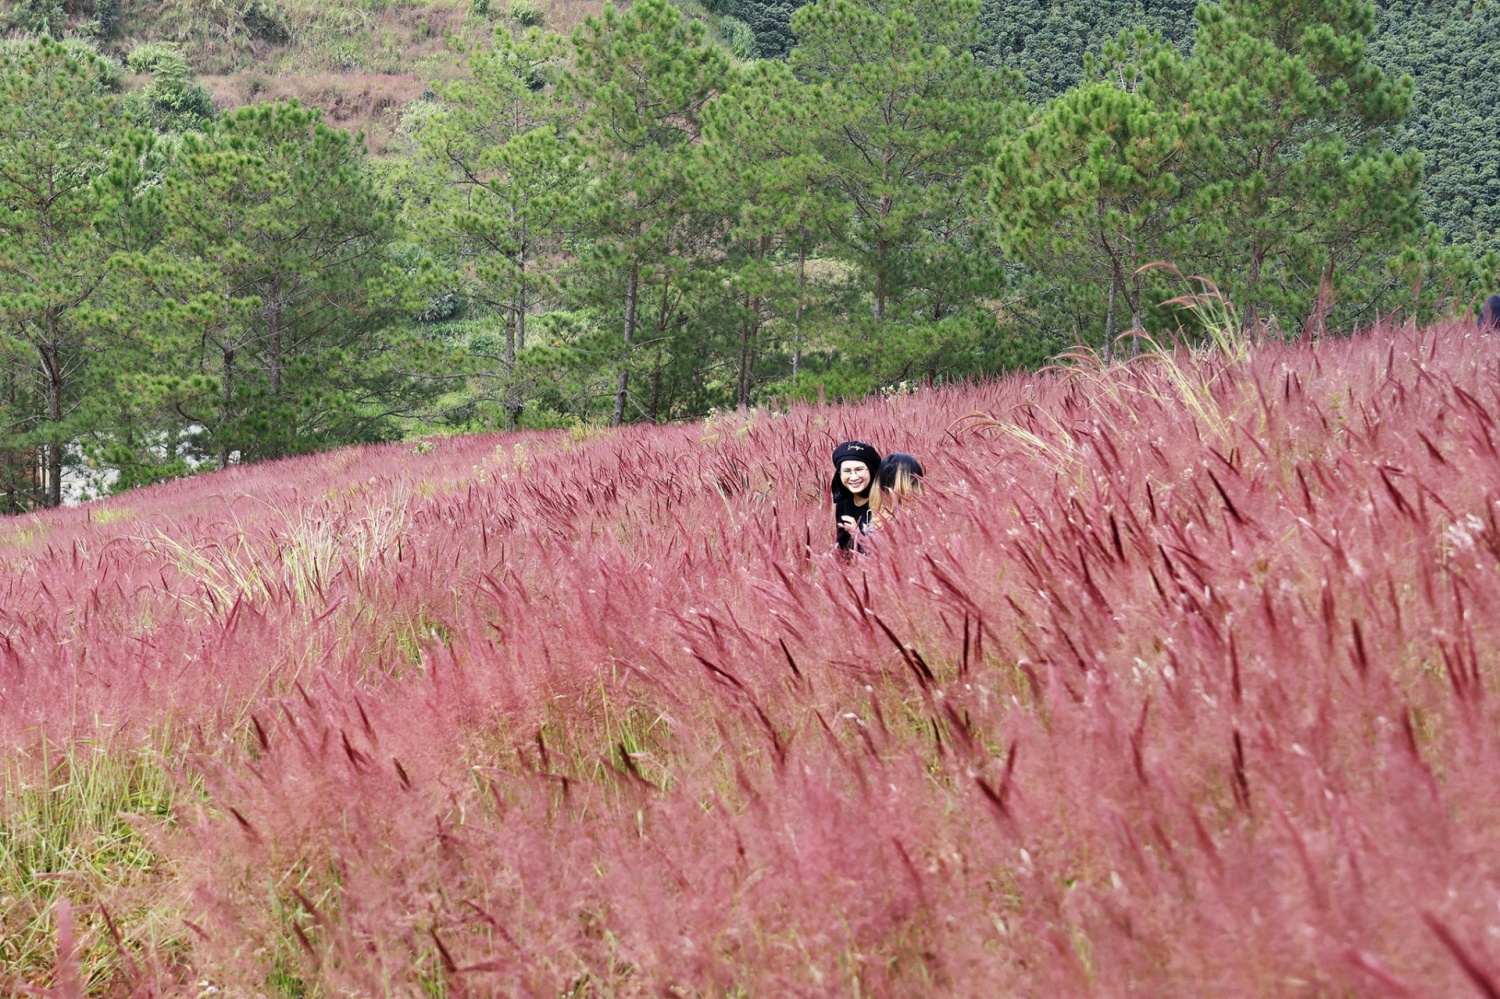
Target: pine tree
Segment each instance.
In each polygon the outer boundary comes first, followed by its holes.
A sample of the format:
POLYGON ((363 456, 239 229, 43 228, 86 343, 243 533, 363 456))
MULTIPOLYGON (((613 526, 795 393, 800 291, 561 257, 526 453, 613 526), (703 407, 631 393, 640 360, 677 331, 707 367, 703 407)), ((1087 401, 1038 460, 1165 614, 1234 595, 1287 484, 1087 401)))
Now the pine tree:
POLYGON ((971 185, 976 170, 987 161, 986 145, 1018 124, 1020 106, 1012 75, 983 66, 974 57, 977 0, 816 0, 794 15, 798 44, 791 57, 792 71, 806 85, 816 148, 825 165, 826 185, 844 201, 847 223, 829 250, 851 268, 869 305, 852 313, 839 339, 841 394, 943 372, 974 374, 988 369, 986 341, 996 326, 985 300, 998 298, 1002 279, 986 207, 971 185))
MULTIPOLYGON (((954 192, 984 160, 985 144, 1015 121, 1016 102, 1009 77, 977 64, 973 56, 975 0, 887 0, 881 3, 857 3, 850 0, 819 0, 799 10, 794 19, 799 41, 791 60, 795 74, 810 86, 820 151, 826 162, 829 181, 847 201, 852 220, 842 249, 868 279, 874 319, 879 320, 917 284, 916 274, 934 242, 943 243, 953 222, 954 192)), ((952 288, 946 298, 959 302, 978 288, 952 288)))
MULTIPOLYGON (((109 479, 108 490, 116 492, 191 473, 194 429, 188 410, 202 410, 202 398, 213 395, 211 381, 181 374, 184 359, 192 355, 197 324, 172 315, 173 305, 182 296, 175 282, 185 274, 198 276, 200 269, 180 264, 163 266, 157 255, 168 221, 163 210, 164 181, 176 166, 177 143, 138 128, 116 147, 112 169, 102 181, 107 195, 101 214, 109 223, 99 231, 113 249, 103 298, 109 343, 107 363, 96 365, 88 386, 89 431, 79 443, 89 464, 109 479)), ((194 289, 202 297, 193 310, 196 316, 227 307, 222 295, 210 286, 194 289)))
POLYGON ((1155 101, 1137 90, 1143 78, 1180 80, 1185 70, 1176 51, 1142 29, 1113 47, 1109 61, 1094 65, 1095 79, 1068 91, 1054 101, 1025 130, 999 145, 996 166, 989 172, 990 194, 1006 252, 1034 268, 1048 286, 1066 288, 1080 313, 1091 317, 1087 329, 1100 331, 1109 346, 1127 316, 1130 331, 1142 331, 1150 277, 1142 268, 1156 261, 1177 261, 1186 250, 1190 225, 1211 210, 1215 188, 1186 188, 1178 172, 1195 166, 1205 147, 1202 118, 1189 106, 1155 101))
POLYGON ((540 300, 555 293, 555 263, 561 239, 575 212, 581 177, 562 134, 567 113, 547 79, 559 70, 564 44, 559 36, 534 31, 517 41, 503 28, 496 32, 494 48, 470 56, 471 77, 442 87, 442 109, 427 118, 416 132, 420 175, 406 212, 432 246, 456 260, 464 276, 463 293, 502 315, 504 335, 498 382, 506 429, 515 428, 526 399, 517 360, 527 349, 527 319, 540 300))
POLYGON ((32 494, 49 508, 62 503, 62 476, 67 450, 82 431, 79 409, 91 367, 107 345, 98 307, 111 248, 99 233, 106 194, 100 181, 111 165, 112 146, 120 134, 106 65, 89 51, 45 38, 23 47, 0 50, 0 327, 0 351, 13 366, 5 374, 3 422, 0 426, 0 450, 8 454, 11 470, 26 476, 26 453, 41 448, 39 488, 13 480, 4 485, 10 509, 30 503, 32 494))
POLYGON ((691 179, 697 200, 724 219, 727 236, 719 265, 722 282, 734 297, 729 311, 737 331, 735 404, 744 407, 751 401, 762 331, 768 322, 779 323, 789 334, 793 378, 797 372, 808 300, 807 260, 809 253, 843 229, 848 204, 829 184, 828 165, 818 150, 814 104, 817 91, 797 81, 784 62, 760 60, 742 69, 724 95, 705 109, 705 138, 691 179))
POLYGON ((414 383, 408 372, 390 363, 394 346, 383 333, 403 302, 386 250, 393 234, 394 205, 376 192, 361 149, 350 135, 324 126, 319 113, 292 102, 247 107, 223 117, 207 135, 185 135, 178 167, 166 178, 163 207, 168 227, 157 260, 184 293, 163 301, 197 332, 197 371, 217 378, 219 398, 214 412, 198 414, 219 462, 271 458, 334 444, 380 437, 414 383))
POLYGON ((722 48, 706 38, 701 22, 687 21, 665 0, 639 0, 625 14, 608 3, 599 17, 590 17, 574 35, 575 67, 565 87, 584 113, 578 129, 580 149, 591 175, 583 198, 579 273, 581 289, 621 332, 612 419, 616 425, 624 421, 630 400, 630 375, 637 358, 638 334, 644 326, 652 353, 650 391, 639 411, 651 419, 663 417, 666 391, 685 356, 671 349, 691 317, 695 275, 692 264, 704 243, 714 238, 710 220, 689 211, 687 175, 701 131, 702 108, 721 90, 730 65, 722 48))
POLYGON ((1158 80, 1157 100, 1191 106, 1201 116, 1211 143, 1208 153, 1195 159, 1194 182, 1201 187, 1218 186, 1216 210, 1199 226, 1193 269, 1217 277, 1236 301, 1248 323, 1321 324, 1332 301, 1346 298, 1350 316, 1374 299, 1371 272, 1423 228, 1419 205, 1422 156, 1393 152, 1390 143, 1411 108, 1412 80, 1387 76, 1367 56, 1367 42, 1375 23, 1370 0, 1230 0, 1221 6, 1200 6, 1195 45, 1184 76, 1158 80))

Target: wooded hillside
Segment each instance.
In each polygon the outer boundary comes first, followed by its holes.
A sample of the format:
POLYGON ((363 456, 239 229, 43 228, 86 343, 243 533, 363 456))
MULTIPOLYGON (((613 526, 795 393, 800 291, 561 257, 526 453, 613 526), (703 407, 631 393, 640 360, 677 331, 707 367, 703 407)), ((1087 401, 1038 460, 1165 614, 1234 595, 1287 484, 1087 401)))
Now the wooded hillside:
MULTIPOLYGON (((1500 54, 1500 3, 1488 0, 1385 0, 1377 6, 1376 28, 1369 43, 1372 60, 1391 73, 1412 75, 1415 84, 1411 116, 1397 146, 1422 152, 1425 160, 1424 209, 1451 239, 1476 242, 1486 249, 1500 249, 1500 54)), ((1037 103, 1057 96, 1083 79, 1085 55, 1100 55, 1103 44, 1135 26, 1158 32, 1183 51, 1189 51, 1194 37, 1196 0, 985 0, 980 17, 986 41, 985 59, 1022 73, 1028 98, 1037 103)))
MULTIPOLYGON (((168 41, 180 46, 221 107, 292 95, 324 111, 331 122, 368 131, 383 147, 404 106, 418 97, 427 81, 452 75, 451 39, 481 40, 495 23, 542 24, 565 33, 602 9, 602 0, 344 0, 314 4, 292 0, 244 0, 211 6, 192 0, 148 4, 126 0, 5 0, 0 3, 0 25, 12 31, 68 31, 94 38, 122 57, 144 41, 168 41)), ((1493 110, 1500 106, 1500 56, 1493 41, 1500 30, 1500 4, 1492 0, 1383 0, 1370 46, 1373 60, 1391 72, 1412 74, 1417 86, 1403 147, 1421 151, 1426 159, 1425 212, 1451 238, 1500 248, 1500 133, 1493 110)), ((1197 0, 983 0, 976 50, 987 64, 1020 72, 1024 97, 1038 105, 1077 84, 1084 76, 1084 60, 1122 32, 1139 27, 1158 32, 1184 52, 1191 47, 1197 0)), ((708 20, 715 35, 744 57, 785 58, 796 43, 790 17, 804 2, 784 0, 682 0, 685 11, 708 20)))

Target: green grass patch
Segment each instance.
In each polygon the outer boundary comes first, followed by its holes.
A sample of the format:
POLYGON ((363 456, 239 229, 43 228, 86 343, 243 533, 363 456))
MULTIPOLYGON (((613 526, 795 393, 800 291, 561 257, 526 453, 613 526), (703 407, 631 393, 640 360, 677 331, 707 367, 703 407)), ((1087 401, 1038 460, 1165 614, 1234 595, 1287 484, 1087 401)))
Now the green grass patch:
POLYGON ((43 741, 33 752, 14 755, 0 774, 0 965, 11 978, 0 985, 49 983, 56 964, 55 903, 63 895, 76 908, 83 982, 92 990, 115 980, 130 962, 147 953, 159 956, 184 946, 184 924, 170 918, 176 908, 168 896, 172 875, 169 864, 156 852, 154 831, 170 828, 182 778, 168 771, 165 754, 155 748, 116 749, 86 742, 74 744, 66 753, 57 754, 43 741))

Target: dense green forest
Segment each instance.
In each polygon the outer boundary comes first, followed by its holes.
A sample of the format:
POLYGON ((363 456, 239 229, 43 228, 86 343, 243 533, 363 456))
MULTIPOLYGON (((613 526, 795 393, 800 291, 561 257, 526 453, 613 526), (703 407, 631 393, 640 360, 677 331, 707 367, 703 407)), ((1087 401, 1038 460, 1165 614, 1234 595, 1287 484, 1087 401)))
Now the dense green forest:
MULTIPOLYGON (((1413 76, 1412 111, 1404 128, 1393 140, 1394 149, 1422 151, 1425 160, 1424 211, 1451 238, 1480 245, 1485 250, 1500 250, 1500 135, 1495 109, 1500 108, 1500 55, 1492 41, 1500 35, 1500 3, 1495 0, 1385 0, 1378 7, 1369 40, 1369 59, 1390 74, 1413 76)), ((1139 26, 1155 32, 1184 52, 1190 52, 1194 40, 1196 0, 985 0, 981 7, 982 59, 1022 73, 1026 95, 1034 103, 1045 102, 1081 82, 1086 57, 1099 57, 1106 43, 1139 26)))
MULTIPOLYGON (((1182 303, 1215 281, 1217 318, 1263 336, 1318 336, 1390 316, 1421 321, 1465 308, 1497 283, 1496 170, 1492 58, 1479 42, 1498 5, 1395 2, 1379 13, 1365 0, 1227 0, 1223 4, 942 0, 818 0, 802 6, 607 4, 564 37, 521 0, 466 41, 463 64, 405 107, 381 158, 295 101, 270 101, 220 113, 197 73, 203 44, 155 40, 120 48, 108 5, 74 9, 23 0, 8 14, 24 28, 76 36, 0 42, 0 508, 12 512, 63 501, 65 488, 122 489, 213 467, 425 432, 673 420, 777 399, 848 396, 1035 365, 1076 344, 1106 352, 1137 349, 1142 336, 1197 335, 1205 314, 1182 303)), ((233 16, 289 43, 288 16, 253 4, 233 16)))

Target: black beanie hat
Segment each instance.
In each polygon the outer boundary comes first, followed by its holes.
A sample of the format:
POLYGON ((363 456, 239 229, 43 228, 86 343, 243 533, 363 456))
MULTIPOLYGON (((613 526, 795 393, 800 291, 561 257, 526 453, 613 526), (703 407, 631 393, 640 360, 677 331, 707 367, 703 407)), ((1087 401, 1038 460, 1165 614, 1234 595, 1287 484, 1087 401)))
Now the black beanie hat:
POLYGON ((836 498, 843 494, 854 495, 842 482, 839 472, 841 464, 846 461, 859 461, 865 463, 869 469, 871 477, 870 485, 858 495, 866 495, 875 482, 881 462, 881 457, 878 451, 870 445, 857 441, 847 441, 838 445, 833 452, 834 473, 831 483, 831 494, 836 498))
POLYGON ((844 461, 855 460, 865 463, 870 469, 872 476, 878 471, 881 463, 881 456, 875 448, 865 443, 858 441, 847 441, 840 444, 834 449, 832 459, 836 472, 844 461))

